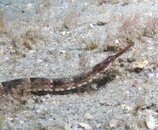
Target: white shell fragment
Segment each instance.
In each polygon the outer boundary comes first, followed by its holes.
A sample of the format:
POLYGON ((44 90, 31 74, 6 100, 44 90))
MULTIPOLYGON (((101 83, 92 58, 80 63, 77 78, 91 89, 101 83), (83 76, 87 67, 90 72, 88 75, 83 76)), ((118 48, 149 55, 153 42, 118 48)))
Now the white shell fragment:
POLYGON ((151 130, 153 130, 157 128, 158 128, 158 113, 154 112, 150 110, 149 109, 146 113, 146 119, 145 119, 147 127, 151 130))

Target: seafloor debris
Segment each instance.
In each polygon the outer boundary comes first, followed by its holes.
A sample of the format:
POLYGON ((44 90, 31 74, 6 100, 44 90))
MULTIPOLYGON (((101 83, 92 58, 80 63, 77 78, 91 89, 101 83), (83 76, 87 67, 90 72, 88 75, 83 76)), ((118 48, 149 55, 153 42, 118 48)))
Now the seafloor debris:
POLYGON ((132 67, 129 69, 127 70, 131 72, 139 73, 149 64, 147 60, 146 59, 142 59, 144 60, 141 60, 133 62, 132 67))

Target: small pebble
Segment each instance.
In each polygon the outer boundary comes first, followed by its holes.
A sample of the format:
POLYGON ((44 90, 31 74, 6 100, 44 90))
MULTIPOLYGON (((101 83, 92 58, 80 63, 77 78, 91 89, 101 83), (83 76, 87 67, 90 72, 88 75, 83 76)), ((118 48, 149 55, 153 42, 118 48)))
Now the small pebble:
POLYGON ((8 122, 9 121, 13 121, 14 119, 11 117, 7 117, 8 122))
POLYGON ((153 130, 157 128, 158 128, 158 114, 156 112, 149 110, 147 110, 146 115, 146 119, 145 119, 147 127, 151 130, 153 130))
POLYGON ((32 8, 32 3, 28 3, 26 6, 26 10, 31 10, 32 8))
POLYGON ((116 44, 120 43, 120 42, 117 38, 115 41, 116 44))
POLYGON ((48 108, 43 105, 39 105, 41 106, 38 106, 36 112, 41 115, 45 115, 48 111, 48 108))
POLYGON ((123 110, 126 114, 130 113, 132 109, 133 108, 125 104, 122 104, 121 106, 123 110))
POLYGON ((22 120, 19 121, 20 124, 24 124, 24 121, 22 120))
POLYGON ((92 83, 91 86, 92 89, 97 90, 98 88, 97 89, 97 84, 92 83))
POLYGON ((62 34, 60 35, 65 36, 66 34, 66 32, 64 31, 60 33, 62 34))
POLYGON ((85 112, 84 118, 88 120, 91 120, 95 118, 88 112, 86 114, 85 112))
POLYGON ((113 119, 109 122, 109 125, 111 129, 116 128, 117 128, 119 120, 113 119))
POLYGON ((84 128, 84 130, 93 130, 92 126, 88 125, 90 124, 84 123, 78 123, 80 127, 84 128))

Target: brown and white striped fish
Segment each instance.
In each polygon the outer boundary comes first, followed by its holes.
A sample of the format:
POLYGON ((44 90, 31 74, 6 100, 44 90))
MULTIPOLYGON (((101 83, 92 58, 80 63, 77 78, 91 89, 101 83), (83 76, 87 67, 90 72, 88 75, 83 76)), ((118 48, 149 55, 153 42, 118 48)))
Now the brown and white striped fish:
POLYGON ((31 92, 35 92, 37 93, 41 91, 53 92, 54 91, 62 91, 75 89, 80 87, 88 83, 97 78, 100 73, 108 68, 114 60, 127 51, 130 47, 134 45, 135 44, 131 43, 128 45, 123 49, 114 55, 110 56, 101 62, 97 64, 89 71, 87 73, 83 73, 79 75, 73 76, 71 78, 51 79, 35 77, 31 78, 16 79, 8 81, 2 82, 1 81, 0 88, 0 96, 5 95, 8 93, 12 93, 17 92, 15 93, 31 92))

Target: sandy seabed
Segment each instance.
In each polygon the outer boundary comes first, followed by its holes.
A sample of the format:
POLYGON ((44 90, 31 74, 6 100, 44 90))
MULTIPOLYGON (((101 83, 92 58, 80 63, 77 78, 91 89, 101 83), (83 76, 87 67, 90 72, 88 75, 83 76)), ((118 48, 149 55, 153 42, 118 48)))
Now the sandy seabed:
MULTIPOLYGON (((126 40, 129 39, 136 44, 113 63, 109 69, 114 70, 113 79, 105 84, 94 83, 89 85, 91 89, 83 92, 78 92, 61 95, 57 95, 49 94, 40 96, 34 95, 28 95, 16 98, 12 95, 8 95, 6 99, 1 99, 0 110, 0 130, 145 130, 149 129, 154 130, 158 129, 158 101, 157 97, 158 91, 158 24, 158 0, 51 0, 40 0, 36 1, 22 0, 0 0, 0 80, 1 82, 19 78, 34 76, 36 77, 59 78, 69 77, 86 71, 109 56, 114 53, 115 49, 108 50, 109 46, 121 48, 126 45, 126 40)), ((107 73, 101 75, 109 76, 107 73)))

